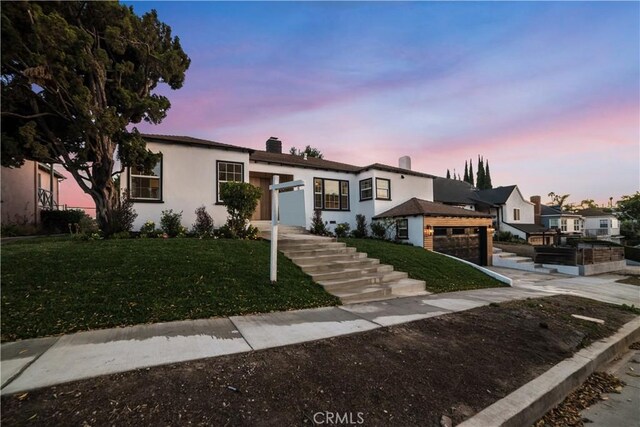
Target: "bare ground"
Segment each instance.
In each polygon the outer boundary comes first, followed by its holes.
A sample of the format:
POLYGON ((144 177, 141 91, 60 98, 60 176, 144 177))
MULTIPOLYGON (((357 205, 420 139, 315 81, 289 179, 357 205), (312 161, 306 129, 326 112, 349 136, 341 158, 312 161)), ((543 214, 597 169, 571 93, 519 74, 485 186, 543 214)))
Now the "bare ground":
MULTIPOLYGON (((308 343, 134 371, 66 384, 2 398, 2 424, 7 425, 181 425, 314 425, 314 414, 322 412, 349 414, 353 423, 363 420, 364 425, 406 425, 439 426, 443 414, 458 423, 523 385, 590 342, 610 335, 636 316, 615 306, 570 296, 557 296, 500 304, 353 335, 308 343), (570 314, 580 314, 607 320, 601 325, 572 318, 570 314)), ((317 422, 328 420, 326 414, 315 417, 317 422)))

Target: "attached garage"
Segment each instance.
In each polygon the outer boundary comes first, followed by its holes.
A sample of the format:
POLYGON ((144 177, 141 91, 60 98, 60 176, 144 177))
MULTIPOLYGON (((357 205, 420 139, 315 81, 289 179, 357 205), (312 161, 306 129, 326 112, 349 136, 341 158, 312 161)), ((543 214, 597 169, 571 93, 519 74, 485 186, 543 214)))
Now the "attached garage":
POLYGON ((400 223, 411 217, 412 221, 405 221, 409 226, 406 234, 414 237, 409 240, 414 244, 419 244, 426 249, 447 254, 481 265, 491 265, 493 246, 492 242, 493 236, 492 219, 490 215, 438 203, 413 198, 373 218, 375 219, 394 218, 400 223), (420 223, 420 230, 412 229, 411 224, 415 228, 420 223))

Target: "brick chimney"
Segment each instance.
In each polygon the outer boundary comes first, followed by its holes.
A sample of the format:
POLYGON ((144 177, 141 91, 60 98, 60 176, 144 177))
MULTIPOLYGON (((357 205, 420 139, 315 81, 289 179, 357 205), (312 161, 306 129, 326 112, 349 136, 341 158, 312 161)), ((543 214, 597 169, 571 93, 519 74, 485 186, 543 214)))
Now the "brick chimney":
POLYGON ((272 153, 282 153, 282 143, 278 138, 274 137, 270 137, 266 142, 266 151, 272 153))
POLYGON ((542 225, 541 220, 541 196, 532 196, 531 195, 530 200, 534 205, 534 223, 540 225, 542 225))

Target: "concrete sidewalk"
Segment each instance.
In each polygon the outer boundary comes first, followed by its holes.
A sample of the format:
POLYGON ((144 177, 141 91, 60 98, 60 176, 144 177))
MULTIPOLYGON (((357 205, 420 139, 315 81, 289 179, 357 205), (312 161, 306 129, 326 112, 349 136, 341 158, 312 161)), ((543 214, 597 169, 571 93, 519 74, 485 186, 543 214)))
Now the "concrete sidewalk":
POLYGON ((377 302, 255 315, 173 322, 82 332, 58 337, 27 340, 3 344, 1 349, 2 395, 19 392, 81 379, 159 365, 281 346, 360 332, 377 328, 470 309, 496 302, 547 296, 545 291, 508 288, 494 288, 425 296, 408 297, 377 302))
POLYGON ((2 395, 14 393, 76 380, 147 367, 281 346, 360 332, 382 327, 466 310, 496 302, 548 296, 555 294, 570 294, 610 303, 640 306, 640 287, 614 282, 622 276, 575 277, 556 274, 541 274, 502 268, 491 268, 513 279, 513 287, 475 290, 424 296, 418 296, 341 306, 254 315, 172 322, 84 332, 58 337, 27 340, 3 344, 1 350, 2 395))

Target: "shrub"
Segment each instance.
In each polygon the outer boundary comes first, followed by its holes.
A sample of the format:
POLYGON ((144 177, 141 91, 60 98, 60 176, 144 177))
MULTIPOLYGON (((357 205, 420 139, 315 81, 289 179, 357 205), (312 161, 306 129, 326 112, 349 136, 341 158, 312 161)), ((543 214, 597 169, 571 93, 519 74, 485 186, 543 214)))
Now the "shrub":
POLYGON ((372 233, 375 238, 381 239, 385 239, 386 237, 386 228, 381 221, 373 221, 370 226, 372 233))
POLYGON ((349 233, 350 229, 350 225, 347 222, 343 223, 337 224, 334 231, 337 238, 338 237, 346 237, 349 233))
POLYGON ((309 231, 312 234, 324 236, 330 235, 330 232, 327 230, 326 225, 322 218, 322 213, 320 209, 316 209, 313 214, 311 226, 309 231))
POLYGON ((358 238, 366 238, 368 234, 366 218, 365 216, 361 214, 357 214, 356 217, 356 229, 352 231, 352 236, 358 238))
POLYGON ((256 208, 261 195, 261 189, 248 183, 240 182, 229 182, 221 184, 220 198, 227 207, 228 217, 226 225, 231 238, 252 239, 257 237, 257 229, 249 225, 249 220, 256 208))
POLYGON ((212 218, 206 210, 205 205, 197 208, 195 212, 196 216, 196 220, 192 227, 192 233, 199 237, 205 237, 212 236, 214 227, 214 222, 212 218))
POLYGON ((182 211, 178 212, 173 212, 172 208, 168 210, 163 210, 161 214, 161 218, 160 222, 161 230, 169 237, 173 237, 184 236, 186 232, 186 228, 181 225, 182 211))
POLYGON ((75 224, 79 224, 86 215, 84 211, 77 209, 72 209, 68 210, 41 210, 41 223, 44 232, 49 234, 73 232, 76 228, 75 224))
POLYGON ((96 233, 100 230, 95 219, 94 219, 89 216, 85 214, 78 223, 79 227, 79 233, 90 234, 96 233))
POLYGON ((153 238, 157 237, 162 236, 163 232, 162 230, 156 228, 156 223, 150 220, 145 222, 145 224, 141 227, 139 232, 139 236, 143 238, 153 238))
POLYGON ((112 213, 112 223, 110 233, 111 234, 119 233, 124 231, 129 232, 132 230, 134 222, 138 215, 133 208, 133 203, 129 197, 127 192, 124 192, 118 204, 114 209, 112 213))

